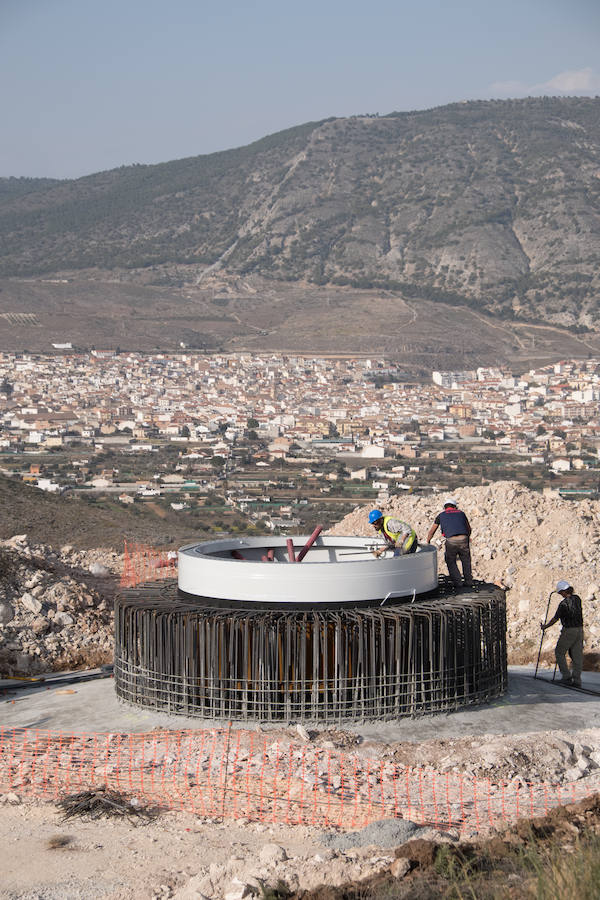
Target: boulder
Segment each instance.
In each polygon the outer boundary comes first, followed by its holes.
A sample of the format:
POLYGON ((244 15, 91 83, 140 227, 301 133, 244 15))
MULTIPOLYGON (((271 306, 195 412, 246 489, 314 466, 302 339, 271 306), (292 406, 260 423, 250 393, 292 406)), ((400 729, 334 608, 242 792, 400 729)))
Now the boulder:
POLYGON ((260 862, 264 864, 272 864, 281 862, 287 860, 287 854, 284 848, 275 843, 266 843, 261 849, 259 853, 260 862))
POLYGON ((0 602, 0 625, 5 625, 12 621, 15 615, 15 612, 13 607, 8 601, 2 600, 0 602))
POLYGON ((26 591, 19 599, 19 603, 28 611, 32 613, 37 614, 41 612, 43 605, 39 598, 34 596, 30 593, 26 591))

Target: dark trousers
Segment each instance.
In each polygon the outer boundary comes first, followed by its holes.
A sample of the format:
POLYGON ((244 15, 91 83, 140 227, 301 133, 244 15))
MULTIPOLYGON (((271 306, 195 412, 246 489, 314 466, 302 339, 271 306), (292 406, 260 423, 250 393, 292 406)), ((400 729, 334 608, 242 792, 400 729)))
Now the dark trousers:
POLYGON ((466 587, 472 587, 473 582, 469 538, 467 535, 458 535, 446 538, 445 545, 445 559, 448 569, 449 575, 455 587, 460 587, 463 580, 466 587), (457 564, 457 559, 460 560, 462 567, 462 579, 457 564))

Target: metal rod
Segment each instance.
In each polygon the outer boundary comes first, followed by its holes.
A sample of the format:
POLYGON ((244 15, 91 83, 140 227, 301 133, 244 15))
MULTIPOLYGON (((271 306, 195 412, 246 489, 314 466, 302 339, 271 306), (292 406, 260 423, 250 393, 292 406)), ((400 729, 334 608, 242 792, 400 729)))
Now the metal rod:
POLYGON ((336 555, 341 556, 345 556, 366 553, 372 554, 375 548, 357 548, 354 550, 345 551, 341 551, 336 555))
MULTIPOLYGON (((545 631, 543 628, 542 631, 539 650, 537 658, 535 670, 534 674, 534 678, 537 678, 538 669, 541 653, 543 640, 545 635, 545 631)), ((544 625, 547 622, 549 609, 552 595, 556 592, 554 590, 549 593, 548 600, 544 621, 544 625)), ((556 665, 555 668, 556 671, 556 665)))
POLYGON ((296 561, 301 562, 306 554, 318 537, 322 530, 323 526, 319 524, 315 529, 310 537, 304 546, 300 551, 297 557, 296 561))

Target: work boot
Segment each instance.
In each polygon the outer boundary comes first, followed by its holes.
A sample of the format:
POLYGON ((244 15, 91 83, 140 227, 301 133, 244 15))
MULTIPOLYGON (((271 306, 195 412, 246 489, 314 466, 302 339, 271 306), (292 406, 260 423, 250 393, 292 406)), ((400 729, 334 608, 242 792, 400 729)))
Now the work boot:
POLYGON ((560 679, 560 684, 572 686, 573 685, 573 681, 572 677, 564 677, 560 679))

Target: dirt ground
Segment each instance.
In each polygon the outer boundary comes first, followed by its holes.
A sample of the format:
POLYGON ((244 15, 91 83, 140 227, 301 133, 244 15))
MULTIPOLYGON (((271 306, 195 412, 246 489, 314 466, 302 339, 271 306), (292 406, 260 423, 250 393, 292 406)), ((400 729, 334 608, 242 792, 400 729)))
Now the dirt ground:
POLYGON ((336 887, 321 886, 313 891, 288 893, 285 900, 430 900, 437 897, 526 900, 536 897, 569 899, 573 897, 598 897, 598 856, 600 824, 600 795, 595 795, 582 802, 557 808, 542 818, 522 819, 498 834, 475 843, 465 841, 449 845, 419 837, 409 840, 395 850, 393 863, 388 869, 370 878, 336 887))
MULTIPOLYGON (((339 850, 321 844, 322 832, 315 828, 249 823, 244 820, 222 823, 210 822, 185 813, 165 812, 147 825, 109 818, 64 820, 62 811, 53 802, 40 803, 5 794, 0 812, 0 837, 2 873, 0 900, 192 900, 240 900, 244 897, 260 896, 260 886, 276 886, 281 880, 291 890, 302 892, 316 889, 325 882, 334 887, 385 874, 394 860, 394 847, 383 849, 371 844, 339 850)), ((446 837, 433 829, 400 823, 399 828, 432 839, 458 839, 458 832, 446 837)))
MULTIPOLYGON (((133 817, 65 818, 59 796, 45 803, 9 792, 0 795, 0 900, 204 900, 241 900, 245 897, 260 896, 260 885, 276 885, 281 879, 295 896, 309 896, 326 882, 328 892, 311 896, 354 896, 334 893, 343 885, 376 883, 389 877, 395 858, 410 859, 410 868, 402 864, 402 877, 418 873, 435 850, 417 851, 418 846, 458 845, 474 838, 473 829, 438 831, 403 820, 382 820, 357 831, 336 835, 334 829, 257 823, 243 819, 221 822, 181 812, 160 811, 154 820, 137 824, 133 817)), ((511 736, 483 735, 456 739, 386 745, 367 740, 355 745, 356 737, 332 728, 317 737, 319 741, 340 749, 353 745, 353 751, 372 759, 390 759, 410 767, 417 757, 424 770, 458 771, 499 780, 516 778, 557 783, 589 778, 600 768, 600 728, 571 733, 553 732, 511 736)), ((570 825, 561 825, 567 841, 585 825, 594 833, 600 829, 600 803, 588 801, 573 808, 570 825)), ((560 811, 552 812, 555 822, 562 821, 560 811)), ((487 836, 479 829, 477 841, 487 836)))
POLYGON ((111 819, 63 821, 61 811, 52 803, 15 802, 4 795, 0 818, 0 838, 2 870, 1 900, 198 900, 241 900, 245 897, 260 896, 260 887, 253 894, 245 880, 249 869, 262 870, 265 888, 280 884, 284 891, 267 895, 292 900, 356 900, 379 896, 431 897, 440 895, 444 887, 439 853, 445 853, 445 866, 469 867, 475 878, 479 872, 499 890, 522 878, 516 863, 535 841, 538 855, 551 845, 553 852, 571 853, 579 839, 597 840, 600 829, 600 799, 597 795, 579 803, 552 810, 547 816, 529 821, 524 819, 499 833, 475 843, 423 829, 395 848, 379 849, 372 845, 338 853, 319 844, 319 833, 306 828, 256 825, 241 822, 222 824, 202 822, 186 814, 166 813, 144 826, 111 819), (292 862, 298 875, 289 877, 292 862))
MULTIPOLYGON (((52 803, 39 803, 27 800, 15 803, 6 799, 0 811, 0 852, 2 873, 0 896, 3 900, 89 900, 97 898, 123 900, 172 897, 196 875, 213 865, 213 870, 233 861, 239 869, 245 859, 257 860, 261 850, 272 842, 283 848, 287 856, 310 859, 323 849, 307 828, 268 826, 241 821, 225 824, 205 823, 190 815, 170 812, 161 814, 154 822, 135 826, 132 822, 103 818, 88 822, 79 818, 63 821, 61 810, 52 803)), ((189 897, 200 897, 200 892, 190 892, 189 897)))

